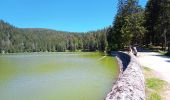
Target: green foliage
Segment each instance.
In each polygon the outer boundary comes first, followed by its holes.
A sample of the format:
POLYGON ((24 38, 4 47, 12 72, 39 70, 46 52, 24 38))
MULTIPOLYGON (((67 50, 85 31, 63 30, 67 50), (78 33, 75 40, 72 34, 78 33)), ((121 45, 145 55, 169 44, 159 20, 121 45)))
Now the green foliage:
POLYGON ((46 51, 51 52, 55 52, 74 51, 105 51, 107 47, 106 33, 107 29, 100 30, 94 31, 89 32, 85 33, 65 32, 52 30, 46 29, 24 29, 16 28, 5 22, 1 20, 0 23, 0 52, 12 53, 17 52, 44 52, 46 51))
POLYGON ((166 83, 166 82, 157 78, 150 78, 146 80, 146 83, 147 87, 155 90, 160 90, 166 83))
POLYGON ((145 14, 145 26, 147 30, 147 32, 145 34, 145 44, 150 45, 148 44, 158 45, 162 46, 165 51, 167 46, 170 47, 170 1, 168 0, 149 0, 146 7, 145 14))
POLYGON ((143 10, 138 4, 138 0, 119 0, 118 6, 118 10, 117 14, 113 23, 113 26, 109 28, 109 30, 107 34, 108 38, 108 46, 109 50, 115 50, 125 48, 123 47, 132 44, 141 44, 142 42, 143 37, 145 30, 144 26, 143 25, 144 21, 143 10))
POLYGON ((5 22, 0 19, 0 52, 38 52, 43 51, 41 52, 47 51, 52 52, 77 51, 103 51, 107 50, 110 51, 124 49, 124 47, 135 44, 144 45, 147 47, 150 45, 157 46, 161 46, 162 50, 166 50, 170 55, 170 0, 148 0, 145 10, 138 5, 138 0, 118 0, 118 10, 114 20, 113 25, 106 29, 105 29, 83 33, 65 32, 46 29, 24 29, 16 28, 5 22))
POLYGON ((107 32, 108 48, 109 51, 114 50, 119 50, 131 44, 134 45, 132 44, 144 45, 148 47, 149 45, 160 46, 162 47, 162 50, 166 50, 170 53, 170 1, 168 0, 148 0, 145 10, 141 8, 138 4, 138 0, 118 0, 118 8, 117 15, 116 15, 112 26, 110 26, 107 32))
POLYGON ((152 71, 153 70, 147 67, 144 67, 144 70, 148 71, 152 71))
POLYGON ((166 55, 167 53, 167 52, 159 50, 158 52, 163 55, 166 55))
POLYGON ((124 42, 127 44, 125 45, 134 44, 142 44, 142 40, 144 35, 145 30, 146 31, 143 25, 144 20, 143 13, 144 12, 140 12, 138 13, 132 14, 129 16, 125 17, 125 23, 122 28, 121 30, 123 34, 124 32, 123 36, 124 42))
POLYGON ((156 93, 152 93, 149 98, 149 100, 161 100, 161 97, 158 93, 154 92, 156 93))

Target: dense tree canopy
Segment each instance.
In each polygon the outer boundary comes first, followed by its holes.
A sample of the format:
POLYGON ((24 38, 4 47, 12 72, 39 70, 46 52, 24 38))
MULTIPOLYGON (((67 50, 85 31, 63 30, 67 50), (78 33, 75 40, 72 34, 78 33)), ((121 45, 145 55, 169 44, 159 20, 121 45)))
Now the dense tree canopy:
POLYGON ((110 49, 111 50, 115 50, 125 48, 123 47, 131 44, 140 43, 141 43, 145 30, 144 25, 143 27, 144 18, 143 14, 143 10, 138 4, 138 0, 118 0, 118 10, 117 14, 113 23, 113 25, 110 29, 109 27, 108 36, 108 45, 110 49))
POLYGON ((83 33, 65 32, 52 30, 48 29, 26 29, 16 28, 5 22, 1 20, 0 23, 0 51, 3 52, 10 52, 8 53, 17 52, 42 52, 46 51, 53 52, 75 51, 79 51, 77 50, 84 51, 105 51, 105 50, 107 46, 106 33, 107 29, 100 30, 83 33))
POLYGON ((143 46, 147 45, 146 46, 148 47, 149 45, 156 46, 161 46, 165 50, 167 50, 167 47, 170 53, 170 0, 148 0, 145 10, 138 5, 138 0, 118 0, 118 9, 117 14, 113 22, 113 25, 108 28, 107 34, 108 46, 108 50, 117 50, 124 48, 125 46, 137 44, 143 46))
POLYGON ((147 30, 146 35, 145 33, 146 44, 149 45, 147 44, 159 46, 161 45, 164 50, 166 50, 167 45, 169 48, 170 42, 169 44, 170 38, 170 0, 149 0, 146 7, 145 14, 145 26, 147 30))

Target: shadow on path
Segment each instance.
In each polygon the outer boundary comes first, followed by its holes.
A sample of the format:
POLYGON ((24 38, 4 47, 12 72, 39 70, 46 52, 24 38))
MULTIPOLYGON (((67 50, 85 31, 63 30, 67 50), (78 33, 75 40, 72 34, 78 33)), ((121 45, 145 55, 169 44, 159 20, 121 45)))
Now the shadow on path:
POLYGON ((157 55, 153 55, 151 56, 156 56, 164 58, 170 58, 170 56, 160 55, 162 54, 159 55, 158 53, 157 55))
MULTIPOLYGON (((143 52, 150 53, 155 51, 152 50, 148 50, 144 48, 138 47, 137 46, 137 51, 139 52, 143 52)), ((170 56, 162 55, 158 53, 159 54, 151 54, 151 56, 157 56, 163 58, 170 58, 170 56)))
POLYGON ((165 61, 168 62, 170 63, 170 60, 165 61))

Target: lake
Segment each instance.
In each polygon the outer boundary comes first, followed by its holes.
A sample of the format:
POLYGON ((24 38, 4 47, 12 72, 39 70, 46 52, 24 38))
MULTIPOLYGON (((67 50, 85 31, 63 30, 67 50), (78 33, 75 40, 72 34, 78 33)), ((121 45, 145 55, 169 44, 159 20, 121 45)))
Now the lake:
POLYGON ((116 80, 120 71, 115 58, 110 56, 105 56, 100 53, 20 53, 18 54, 12 54, 0 55, 0 100, 104 100, 105 96, 111 89, 113 84, 116 80))

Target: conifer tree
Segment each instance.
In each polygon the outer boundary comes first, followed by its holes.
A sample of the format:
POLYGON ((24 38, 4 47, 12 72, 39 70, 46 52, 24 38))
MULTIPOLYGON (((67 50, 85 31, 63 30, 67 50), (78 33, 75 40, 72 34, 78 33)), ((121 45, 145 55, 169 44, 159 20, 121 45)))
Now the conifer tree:
POLYGON ((139 43, 136 38, 138 37, 142 38, 144 33, 145 29, 143 26, 143 10, 138 4, 138 0, 119 0, 118 3, 118 11, 114 21, 113 24, 112 28, 109 29, 108 34, 108 48, 110 48, 109 50, 121 49, 125 46, 129 45, 133 43, 139 43))

